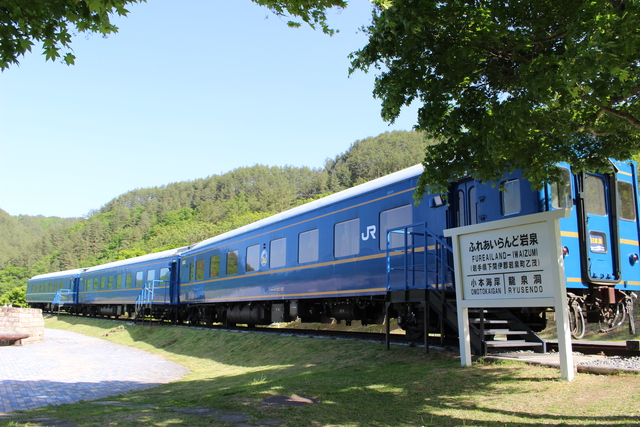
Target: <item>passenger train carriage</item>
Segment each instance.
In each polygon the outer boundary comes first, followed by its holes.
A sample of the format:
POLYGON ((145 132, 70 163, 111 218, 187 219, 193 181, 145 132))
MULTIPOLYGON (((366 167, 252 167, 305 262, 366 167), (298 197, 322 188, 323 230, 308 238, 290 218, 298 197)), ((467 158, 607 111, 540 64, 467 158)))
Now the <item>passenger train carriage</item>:
MULTIPOLYGON (((90 268, 78 272, 76 306, 68 305, 67 310, 87 314, 120 315, 134 311, 133 305, 148 283, 160 281, 159 286, 146 286, 156 295, 146 305, 155 316, 193 323, 262 324, 300 319, 304 321, 359 320, 366 324, 383 322, 386 316, 396 317, 403 328, 413 332, 436 328, 443 332, 447 315, 442 311, 430 311, 430 291, 440 291, 449 301, 453 292, 452 264, 446 240, 442 237, 444 229, 556 209, 571 209, 570 217, 560 220, 567 289, 574 336, 583 336, 586 321, 604 322, 609 327, 615 327, 632 314, 634 291, 640 291, 639 240, 636 163, 612 161, 611 174, 572 173, 568 166, 560 164, 563 180, 537 191, 517 174, 509 175, 497 186, 470 179, 453 182, 448 195, 428 194, 417 205, 413 196, 423 166, 418 165, 304 205, 188 247, 90 268), (394 269, 398 261, 424 256, 423 266, 398 275, 394 269)), ((52 289, 40 286, 42 278, 38 276, 29 281, 28 302, 37 307, 52 309, 53 298, 52 289)), ((515 310, 515 314, 536 331, 545 327, 545 311, 515 310)))

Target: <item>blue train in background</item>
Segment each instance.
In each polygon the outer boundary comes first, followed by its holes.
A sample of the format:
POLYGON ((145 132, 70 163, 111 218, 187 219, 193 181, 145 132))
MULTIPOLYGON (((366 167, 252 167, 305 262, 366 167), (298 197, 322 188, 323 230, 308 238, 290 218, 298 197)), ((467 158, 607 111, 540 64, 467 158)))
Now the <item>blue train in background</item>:
MULTIPOLYGON (((306 204, 190 246, 88 268, 36 276, 28 281, 27 302, 33 307, 92 316, 147 316, 192 324, 261 325, 300 319, 304 322, 360 321, 364 324, 379 324, 396 317, 400 326, 414 336, 437 330, 443 335, 457 335, 452 258, 447 240, 442 237, 445 229, 557 209, 570 209, 570 217, 560 220, 561 233, 572 333, 577 339, 583 335, 587 322, 598 322, 611 329, 628 321, 633 333, 633 299, 640 286, 637 164, 612 160, 610 173, 573 173, 567 165, 560 165, 563 179, 536 192, 519 174, 508 175, 500 184, 504 189, 468 178, 451 184, 448 195, 428 194, 416 205, 413 197, 422 168, 421 164, 306 204)), ((489 340, 497 335, 531 334, 546 327, 546 309, 511 309, 509 316, 520 322, 516 331, 480 327, 480 340, 489 340)))

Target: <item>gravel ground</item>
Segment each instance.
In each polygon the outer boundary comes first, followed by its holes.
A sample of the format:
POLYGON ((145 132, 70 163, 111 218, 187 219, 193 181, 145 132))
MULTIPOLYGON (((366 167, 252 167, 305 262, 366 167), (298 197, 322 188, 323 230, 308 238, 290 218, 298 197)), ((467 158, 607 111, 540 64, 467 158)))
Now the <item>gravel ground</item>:
POLYGON ((633 369, 640 370, 640 357, 635 356, 633 357, 611 356, 612 357, 594 358, 577 364, 582 365, 605 367, 612 368, 633 369))

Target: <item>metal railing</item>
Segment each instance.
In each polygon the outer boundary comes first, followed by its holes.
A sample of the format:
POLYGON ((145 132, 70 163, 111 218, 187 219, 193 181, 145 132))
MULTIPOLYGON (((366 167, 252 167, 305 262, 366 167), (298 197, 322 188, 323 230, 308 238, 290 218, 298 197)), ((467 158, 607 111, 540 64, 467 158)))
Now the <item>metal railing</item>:
POLYGON ((400 290, 423 289, 453 289, 454 272, 452 262, 452 248, 443 237, 437 235, 428 229, 424 222, 387 230, 387 290, 391 291, 400 290))
POLYGON ((61 308, 64 304, 69 302, 73 302, 71 297, 76 293, 70 289, 59 289, 56 293, 53 299, 52 304, 52 311, 56 304, 58 307, 58 315, 62 309, 61 308))

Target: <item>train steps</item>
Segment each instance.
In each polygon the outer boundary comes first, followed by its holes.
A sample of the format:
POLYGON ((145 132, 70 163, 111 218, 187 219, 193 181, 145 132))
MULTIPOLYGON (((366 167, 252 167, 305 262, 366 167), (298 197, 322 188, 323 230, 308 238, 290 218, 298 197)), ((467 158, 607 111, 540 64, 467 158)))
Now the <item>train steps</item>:
MULTIPOLYGON (((455 275, 452 260, 452 249, 447 240, 428 229, 426 222, 387 230, 387 303, 420 303, 423 309, 429 313, 436 312, 439 321, 442 340, 447 334, 456 336, 459 332, 455 294, 453 284, 455 275)), ((544 341, 507 309, 469 309, 470 323, 470 343, 474 353, 480 357, 492 353, 521 350, 531 350, 535 352, 545 352, 546 346, 544 341)), ((425 324, 425 338, 429 326, 425 324)))
POLYGON ((471 326, 482 339, 483 354, 511 352, 521 350, 525 350, 542 353, 546 352, 546 343, 525 324, 510 311, 506 309, 469 309, 469 321, 471 326))

